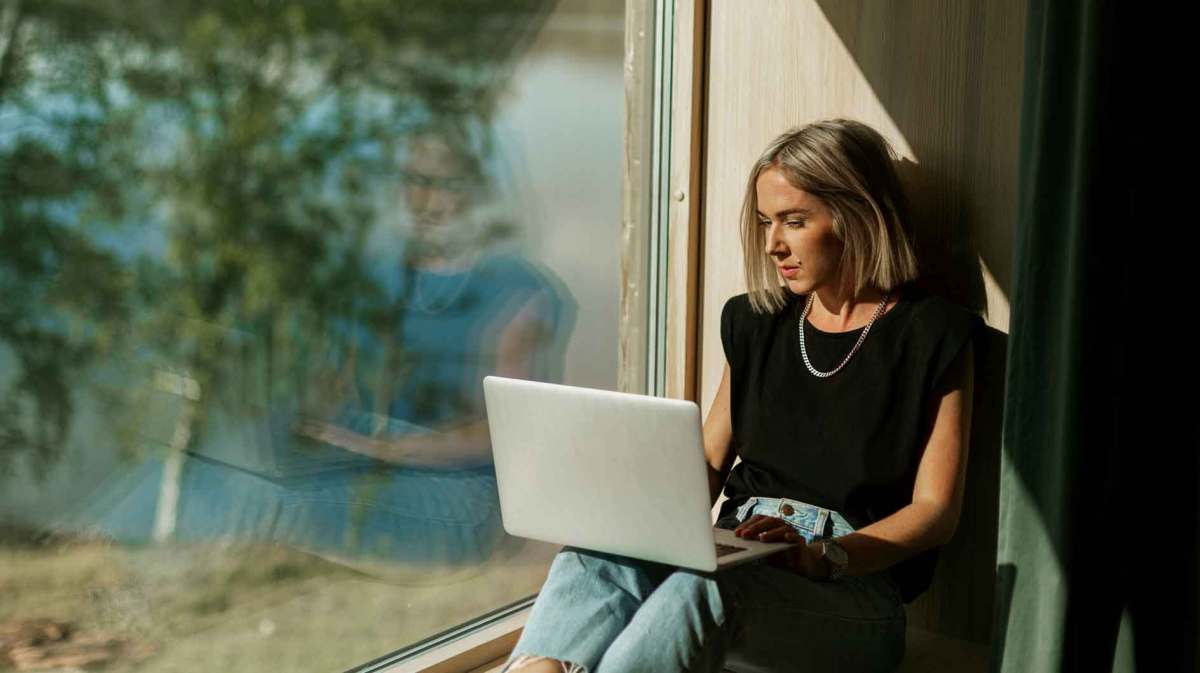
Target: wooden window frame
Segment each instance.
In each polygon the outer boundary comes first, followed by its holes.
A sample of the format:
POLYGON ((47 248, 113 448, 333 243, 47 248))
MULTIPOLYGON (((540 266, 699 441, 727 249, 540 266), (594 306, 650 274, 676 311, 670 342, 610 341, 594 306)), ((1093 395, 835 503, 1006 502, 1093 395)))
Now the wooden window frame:
MULTIPOLYGON (((699 383, 703 219, 705 82, 709 4, 706 0, 625 0, 625 101, 619 323, 618 390, 699 401, 699 383)), ((518 639, 532 608, 533 597, 507 608, 489 623, 464 626, 459 633, 444 634, 433 648, 374 661, 353 670, 366 673, 498 673, 518 639)))

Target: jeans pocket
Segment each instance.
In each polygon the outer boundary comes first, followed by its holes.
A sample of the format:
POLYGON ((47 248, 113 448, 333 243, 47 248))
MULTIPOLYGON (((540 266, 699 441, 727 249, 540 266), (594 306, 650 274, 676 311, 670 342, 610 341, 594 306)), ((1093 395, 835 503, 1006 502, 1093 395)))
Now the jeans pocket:
POLYGON ((820 536, 823 518, 821 514, 822 510, 818 507, 804 502, 781 497, 775 505, 772 512, 762 512, 782 519, 794 528, 808 540, 820 536))
POLYGON ((830 537, 838 537, 846 535, 857 530, 854 526, 838 512, 830 511, 831 530, 830 537))
POLYGON ((753 510, 760 498, 756 497, 750 497, 741 505, 737 508, 735 516, 737 517, 739 523, 750 517, 753 510))

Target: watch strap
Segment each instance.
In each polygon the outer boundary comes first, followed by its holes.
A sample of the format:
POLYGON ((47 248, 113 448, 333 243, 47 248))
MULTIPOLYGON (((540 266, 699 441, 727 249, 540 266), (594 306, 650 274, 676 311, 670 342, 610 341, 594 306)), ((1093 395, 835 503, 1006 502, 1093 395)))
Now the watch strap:
POLYGON ((831 540, 822 540, 822 558, 824 558, 828 566, 830 571, 825 581, 836 581, 845 575, 846 565, 842 563, 835 562, 829 553, 829 547, 832 546, 841 551, 838 557, 845 558, 845 551, 841 546, 831 540))

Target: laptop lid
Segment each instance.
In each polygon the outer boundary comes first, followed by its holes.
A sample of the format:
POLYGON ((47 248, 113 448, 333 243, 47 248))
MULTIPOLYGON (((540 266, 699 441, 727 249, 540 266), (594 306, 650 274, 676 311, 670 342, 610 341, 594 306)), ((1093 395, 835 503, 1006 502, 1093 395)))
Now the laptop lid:
POLYGON ((504 526, 509 534, 703 570, 715 570, 716 559, 699 409, 694 402, 490 376, 483 383, 504 526))

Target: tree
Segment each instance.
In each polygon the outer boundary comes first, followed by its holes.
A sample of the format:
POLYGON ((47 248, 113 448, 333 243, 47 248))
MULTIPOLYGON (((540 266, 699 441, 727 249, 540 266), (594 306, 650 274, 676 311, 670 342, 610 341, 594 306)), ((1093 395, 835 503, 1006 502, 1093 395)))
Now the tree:
MULTIPOLYGON (((553 2, 545 0, 420 2, 381 0, 258 0, 129 1, 5 0, 0 9, 0 288, 0 341, 14 354, 13 382, 0 387, 0 468, 26 453, 41 472, 60 455, 82 380, 108 409, 115 436, 137 450, 137 428, 146 422, 129 377, 176 384, 184 402, 173 433, 165 490, 172 486, 183 451, 201 440, 206 418, 217 405, 235 409, 249 392, 231 384, 251 358, 266 358, 272 395, 288 396, 311 380, 312 349, 328 347, 351 304, 384 311, 384 294, 362 269, 368 230, 378 215, 380 186, 396 177, 392 143, 421 117, 453 115, 491 116, 521 48, 540 27, 553 2), (95 368, 117 360, 135 364, 134 372, 161 372, 157 379, 126 371, 108 384, 95 368)), ((166 537, 173 514, 164 512, 160 532, 166 537)))

